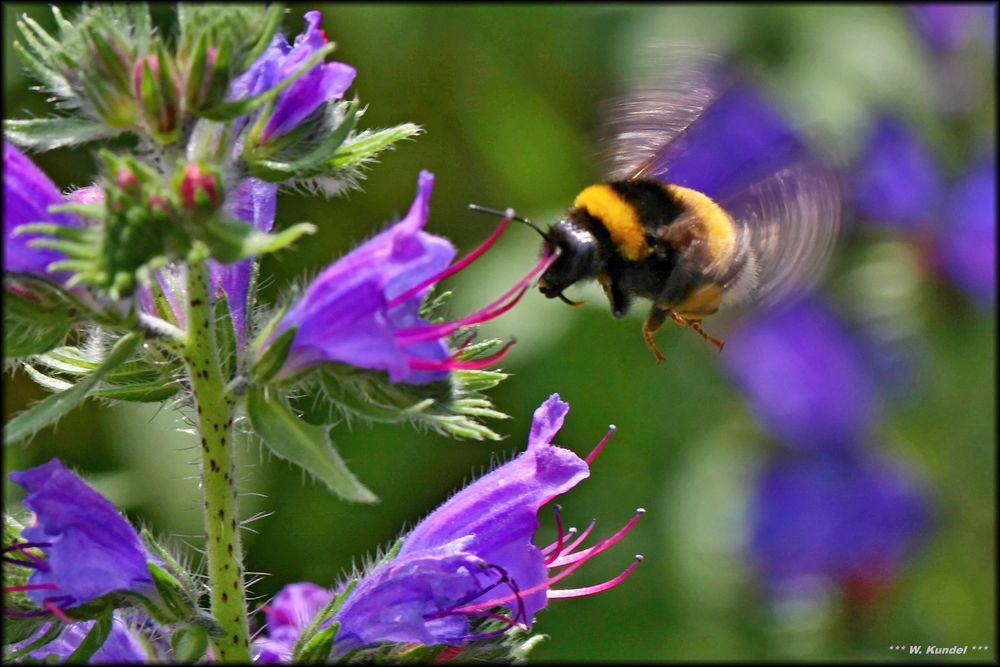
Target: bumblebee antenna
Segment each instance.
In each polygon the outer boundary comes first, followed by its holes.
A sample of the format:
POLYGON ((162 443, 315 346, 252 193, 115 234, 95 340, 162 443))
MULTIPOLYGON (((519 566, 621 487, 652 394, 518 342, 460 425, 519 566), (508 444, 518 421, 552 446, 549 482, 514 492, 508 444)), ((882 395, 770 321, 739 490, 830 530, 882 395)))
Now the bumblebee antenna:
POLYGON ((530 227, 542 236, 543 239, 548 240, 548 234, 531 221, 515 214, 514 209, 510 208, 503 211, 469 203, 468 208, 475 211, 503 218, 506 218, 520 222, 530 227))

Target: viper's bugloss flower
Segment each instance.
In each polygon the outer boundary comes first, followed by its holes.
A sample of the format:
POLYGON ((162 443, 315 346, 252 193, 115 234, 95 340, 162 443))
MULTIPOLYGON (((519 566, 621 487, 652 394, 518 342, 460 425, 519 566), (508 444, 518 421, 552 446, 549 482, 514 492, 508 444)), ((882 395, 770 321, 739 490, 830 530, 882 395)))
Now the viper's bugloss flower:
POLYGON ((942 191, 941 177, 936 163, 912 128, 895 118, 881 116, 874 124, 863 149, 852 171, 853 201, 858 214, 869 221, 911 231, 934 220, 938 214, 942 191))
POLYGON ((542 549, 533 543, 539 508, 589 476, 589 465, 609 437, 605 438, 585 460, 572 451, 551 444, 570 407, 555 393, 536 410, 526 451, 467 486, 418 524, 404 539, 398 554, 362 578, 334 617, 341 625, 334 651, 350 650, 356 646, 385 642, 415 642, 426 645, 457 644, 500 634, 517 624, 531 626, 535 614, 551 599, 583 596, 607 590, 624 580, 636 568, 639 558, 620 575, 603 584, 580 589, 558 590, 553 586, 585 562, 614 545, 632 528, 642 514, 642 509, 619 532, 584 550, 577 550, 594 525, 568 543, 561 529, 556 543, 542 549), (501 622, 501 629, 479 634, 473 625, 485 619, 501 622))
POLYGON ((758 479, 751 514, 751 555, 756 568, 770 594, 781 595, 816 590, 815 586, 834 585, 853 601, 862 602, 877 598, 892 581, 930 524, 930 507, 925 491, 912 473, 896 461, 864 455, 841 457, 796 454, 779 458, 769 463, 758 479))
POLYGON ((267 635, 254 640, 254 661, 258 663, 273 663, 290 661, 295 642, 311 621, 333 597, 333 592, 309 581, 286 585, 275 597, 270 604, 263 607, 266 617, 265 625, 267 635))
POLYGON ((299 328, 280 374, 288 376, 321 362, 341 362, 358 367, 388 371, 390 381, 419 384, 441 379, 454 369, 486 367, 502 358, 510 346, 487 358, 467 362, 455 358, 446 340, 457 330, 493 319, 514 306, 532 282, 552 261, 556 255, 544 255, 536 266, 501 297, 470 316, 433 325, 419 315, 424 298, 433 286, 471 263, 496 241, 510 220, 505 220, 482 245, 460 261, 450 264, 456 252, 450 241, 423 231, 429 215, 429 201, 435 177, 425 170, 419 176, 417 195, 406 217, 358 247, 323 271, 282 319, 275 334, 293 327, 299 328))
MULTIPOLYGON (((292 130, 324 104, 341 98, 354 80, 357 71, 351 66, 340 62, 319 63, 279 94, 259 140, 261 144, 292 130)), ((230 99, 240 99, 257 95, 270 89, 290 76, 329 41, 320 26, 321 14, 317 10, 305 13, 307 29, 296 38, 293 45, 289 45, 284 35, 276 35, 267 49, 245 72, 232 83, 230 99)))
POLYGON ((768 311, 763 311, 732 333, 727 341, 725 360, 730 373, 743 390, 759 420, 771 434, 791 447, 807 451, 846 450, 862 447, 868 440, 878 414, 877 394, 874 380, 868 372, 861 347, 831 310, 816 298, 808 298, 768 311))
MULTIPOLYGON (((276 215, 277 185, 254 178, 248 178, 240 183, 229 196, 225 205, 226 212, 238 219, 250 223, 259 231, 268 232, 272 229, 276 215)), ((246 335, 246 320, 250 286, 254 259, 248 259, 232 264, 222 264, 212 260, 210 264, 212 279, 215 290, 222 290, 227 298, 240 349, 246 335)))
MULTIPOLYGON (((88 661, 89 664, 133 664, 151 662, 150 657, 142 642, 128 626, 118 611, 116 611, 110 632, 105 642, 88 661)), ((81 621, 67 624, 55 640, 27 654, 30 659, 49 663, 53 661, 60 663, 64 662, 78 649, 96 621, 81 621)), ((9 650, 16 651, 39 638, 48 627, 43 627, 34 635, 28 639, 12 645, 9 650)))
POLYGON ((10 473, 10 479, 24 488, 28 494, 23 503, 34 513, 35 522, 21 533, 26 542, 5 548, 5 561, 34 569, 27 585, 20 588, 34 603, 55 613, 60 609, 83 604, 114 591, 156 592, 147 564, 149 556, 137 532, 121 515, 113 504, 72 472, 57 458, 35 468, 10 473), (31 558, 29 548, 37 548, 45 554, 45 560, 31 558))
POLYGON ((4 271, 30 273, 42 275, 61 282, 65 281, 69 274, 63 273, 53 274, 46 271, 46 267, 51 263, 65 259, 64 254, 54 249, 30 247, 29 241, 45 236, 38 234, 14 235, 15 228, 23 224, 37 222, 46 222, 64 225, 78 226, 82 223, 76 216, 68 213, 51 213, 47 210, 51 206, 65 204, 66 200, 53 182, 37 167, 32 160, 11 143, 4 141, 4 225, 3 264, 4 271))
POLYGON ((944 269, 955 283, 965 292, 984 306, 994 307, 996 290, 996 223, 997 211, 996 188, 996 159, 992 159, 975 167, 954 185, 948 194, 937 232, 938 240, 937 246, 944 269))

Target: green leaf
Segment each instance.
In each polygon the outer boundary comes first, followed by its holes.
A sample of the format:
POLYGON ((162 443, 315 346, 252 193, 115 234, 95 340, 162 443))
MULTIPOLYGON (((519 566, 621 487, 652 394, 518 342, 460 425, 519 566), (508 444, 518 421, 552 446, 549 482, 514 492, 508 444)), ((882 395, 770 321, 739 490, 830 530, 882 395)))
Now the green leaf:
POLYGON ((276 397, 269 400, 263 388, 253 386, 247 394, 247 411, 254 429, 272 452, 279 457, 297 465, 326 484, 332 491, 345 500, 356 502, 371 503, 377 502, 377 497, 352 474, 328 438, 327 428, 308 424, 293 413, 284 400, 276 397))
POLYGON ((315 233, 316 227, 309 223, 299 223, 276 234, 261 232, 249 224, 235 219, 217 218, 205 225, 203 241, 209 246, 212 257, 225 264, 239 261, 252 257, 278 251, 290 245, 303 235, 315 233))
POLYGON ((4 355, 8 357, 23 357, 46 352, 60 345, 73 326, 79 314, 70 301, 64 298, 56 287, 37 289, 19 285, 15 280, 5 281, 4 326, 4 355))
POLYGON ((66 659, 65 664, 86 664, 104 644, 108 637, 112 628, 113 620, 113 609, 109 608, 103 615, 99 617, 77 649, 66 659))
MULTIPOLYGON (((36 650, 49 644, 57 639, 65 626, 62 622, 53 620, 44 634, 36 640, 17 650, 9 653, 4 652, 4 664, 12 663, 36 650)), ((7 625, 10 619, 5 619, 4 624, 7 625)))
POLYGON ((70 389, 47 397, 19 414, 7 423, 4 433, 4 445, 19 441, 32 435, 42 428, 56 421, 78 404, 94 390, 104 375, 127 360, 139 345, 141 339, 138 334, 130 333, 121 338, 114 346, 101 366, 70 389))
POLYGON ((376 155, 402 140, 410 139, 422 133, 423 129, 419 126, 411 123, 406 123, 394 127, 376 131, 366 130, 344 142, 327 164, 332 168, 343 168, 359 166, 370 160, 376 155))
POLYGON ((266 383, 276 375, 285 362, 298 329, 296 326, 285 331, 272 342, 253 366, 252 376, 254 382, 266 383))
POLYGON ((4 120, 4 137, 20 147, 40 151, 47 151, 59 148, 75 146, 93 141, 111 138, 121 133, 121 128, 112 128, 100 122, 80 117, 52 117, 20 120, 4 120))

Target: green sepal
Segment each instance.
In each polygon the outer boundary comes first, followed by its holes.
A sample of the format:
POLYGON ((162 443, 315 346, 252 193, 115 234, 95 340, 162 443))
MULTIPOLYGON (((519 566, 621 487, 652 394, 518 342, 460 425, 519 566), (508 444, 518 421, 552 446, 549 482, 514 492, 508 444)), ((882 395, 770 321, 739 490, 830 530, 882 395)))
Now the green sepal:
POLYGON ((141 337, 135 333, 130 333, 119 339, 101 365, 90 374, 82 379, 71 388, 46 398, 20 413, 8 422, 4 431, 4 445, 17 442, 30 436, 46 426, 56 421, 68 412, 92 392, 107 373, 126 361, 141 343, 141 337))
POLYGON ((317 119, 307 118, 295 129, 262 145, 246 143, 243 155, 248 164, 251 174, 263 179, 278 182, 294 177, 305 178, 322 174, 330 170, 327 165, 357 125, 358 119, 363 112, 357 99, 337 105, 328 105, 322 108, 317 119), (314 133, 326 137, 303 155, 303 146, 311 145, 309 140, 314 133), (283 152, 294 156, 287 160, 278 158, 283 152), (336 115, 334 119, 326 119, 327 115, 336 115))
POLYGON ((4 121, 4 138, 21 147, 44 152, 55 149, 75 146, 93 141, 102 140, 114 137, 122 132, 122 128, 112 128, 100 122, 77 116, 72 117, 54 117, 4 121))
POLYGON ((102 615, 97 618, 96 622, 76 650, 66 659, 65 664, 86 664, 105 643, 111 631, 113 622, 113 609, 107 609, 102 615))
MULTIPOLYGON (((9 664, 14 662, 38 649, 42 648, 56 640, 59 636, 66 625, 60 621, 45 618, 43 622, 49 622, 50 626, 38 639, 19 649, 8 653, 4 653, 4 663, 9 664)), ((13 619, 4 618, 5 634, 9 631, 10 626, 8 625, 13 619)), ((12 643, 18 640, 13 640, 8 642, 5 637, 5 643, 12 643)))
POLYGON ((335 640, 340 628, 341 624, 339 621, 333 623, 328 627, 318 631, 313 635, 302 649, 295 662, 300 662, 306 664, 321 664, 326 662, 332 650, 335 640))
MULTIPOLYGON (((320 628, 324 623, 333 618, 356 587, 360 580, 355 578, 348 581, 341 592, 337 595, 318 613, 314 617, 307 628, 297 638, 293 646, 292 661, 297 662, 302 656, 308 645, 312 643, 313 638, 321 632, 320 628)), ((330 649, 335 639, 335 633, 330 642, 330 649)), ((328 649, 326 657, 330 654, 328 649)))
POLYGON ((299 327, 293 327, 285 331, 271 342, 252 367, 252 382, 266 383, 272 379, 281 369, 288 355, 299 327))
POLYGON ((182 664, 190 664, 199 661, 206 653, 209 641, 209 634, 205 627, 198 626, 187 626, 177 629, 171 636, 171 644, 174 660, 182 664))
POLYGON ((316 232, 316 227, 309 223, 298 223, 278 233, 268 233, 258 230, 250 224, 236 219, 223 216, 218 216, 199 228, 201 239, 208 247, 213 258, 225 264, 236 262, 252 257, 275 252, 289 246, 302 236, 316 232))
POLYGON ((80 312, 55 284, 34 280, 31 288, 10 276, 5 281, 4 328, 4 356, 14 358, 47 352, 61 345, 79 317, 80 312))
POLYGON ((248 69, 264 52, 270 44, 275 34, 278 30, 285 12, 284 7, 279 3, 273 3, 267 9, 263 21, 260 21, 261 30, 258 38, 254 45, 249 48, 243 58, 241 71, 248 69))
POLYGON ((252 97, 240 100, 224 102, 196 114, 202 117, 217 121, 228 121, 247 115, 272 100, 276 99, 278 95, 324 60, 326 56, 336 47, 333 43, 328 43, 322 47, 288 77, 270 89, 252 97))
POLYGON ((188 599, 185 591, 180 582, 166 570, 150 559, 147 564, 155 586, 164 604, 169 612, 173 614, 175 621, 187 619, 193 615, 194 610, 188 599))
POLYGON ((247 412, 254 429, 271 452, 280 458, 295 464, 325 484, 332 491, 343 499, 354 502, 371 503, 377 502, 378 498, 351 473, 328 437, 328 428, 309 424, 293 413, 284 400, 276 396, 269 398, 265 388, 252 385, 247 394, 247 412))

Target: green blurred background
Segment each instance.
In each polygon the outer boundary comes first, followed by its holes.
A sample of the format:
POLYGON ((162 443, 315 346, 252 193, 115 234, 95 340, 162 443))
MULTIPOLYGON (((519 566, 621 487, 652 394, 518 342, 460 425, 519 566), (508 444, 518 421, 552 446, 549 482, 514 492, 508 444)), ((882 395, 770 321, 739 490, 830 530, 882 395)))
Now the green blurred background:
MULTIPOLYGON (((461 442, 391 426, 342 425, 333 432, 340 450, 360 478, 382 498, 376 507, 348 506, 251 442, 243 445, 242 513, 266 513, 245 534, 248 571, 268 574, 251 589, 261 603, 287 583, 306 579, 326 585, 415 522, 496 459, 505 459, 523 448, 534 407, 555 391, 573 406, 558 442, 586 454, 613 422, 619 431, 593 468, 593 476, 561 500, 569 525, 598 520, 598 531, 609 535, 643 505, 649 513, 623 543, 577 572, 568 586, 583 586, 612 577, 641 552, 647 559, 627 583, 603 595, 553 603, 538 616, 537 630, 551 636, 531 656, 537 660, 635 660, 893 659, 893 644, 988 645, 991 649, 955 659, 996 659, 995 313, 974 307, 952 288, 920 272, 914 249, 902 237, 856 234, 834 260, 827 290, 846 311, 877 307, 906 325, 906 343, 919 349, 919 378, 905 398, 887 398, 877 446, 916 469, 931 490, 936 529, 879 603, 847 612, 833 600, 807 609, 772 608, 759 596, 743 554, 749 484, 771 445, 726 377, 714 348, 673 326, 657 339, 669 360, 657 366, 639 334, 643 309, 624 321, 613 320, 598 290, 576 290, 588 307, 572 309, 533 292, 485 332, 519 339, 503 368, 513 374, 491 396, 512 419, 491 425, 508 437, 500 443, 461 442), (879 293, 864 277, 877 269, 888 273, 893 289, 879 293)), ((993 143, 995 60, 983 52, 963 54, 976 104, 968 115, 946 115, 935 87, 943 65, 925 50, 902 7, 846 6, 464 6, 321 4, 327 35, 340 44, 335 56, 358 67, 355 89, 370 108, 363 121, 373 128, 413 120, 427 133, 400 147, 371 170, 363 191, 330 201, 285 193, 278 200, 278 225, 312 220, 321 231, 297 250, 264 260, 268 300, 297 277, 311 275, 408 208, 420 168, 437 174, 429 231, 447 236, 464 252, 485 238, 495 221, 466 211, 468 202, 507 207, 540 221, 554 220, 582 187, 600 177, 594 141, 600 119, 596 102, 617 93, 643 43, 684 38, 744 56, 772 91, 844 160, 856 154, 873 111, 890 108, 917 126, 950 176, 967 166, 977 145, 993 143)), ((5 468, 30 467, 58 454, 135 519, 189 544, 200 531, 196 453, 175 414, 153 408, 107 408, 89 402, 27 444, 4 451, 5 468)), ((537 236, 515 227, 483 259, 450 281, 453 314, 468 313, 506 290, 537 258, 537 236)), ((48 27, 52 21, 45 6, 4 4, 4 117, 47 113, 43 95, 31 92, 11 50, 15 16, 26 11, 48 27)), ((86 184, 95 167, 91 151, 58 151, 37 156, 37 162, 62 187, 86 184)), ((5 375, 4 418, 45 395, 20 372, 5 375)), ((296 6, 285 21, 286 31, 297 35, 305 6, 296 6)), ((11 504, 23 496, 5 480, 4 497, 11 504)), ((543 512, 543 544, 554 532, 543 512)))

